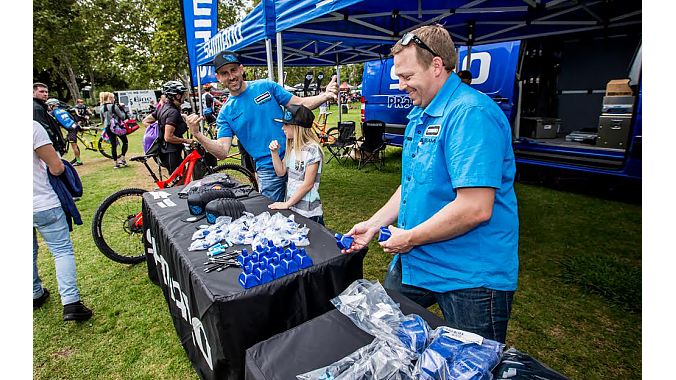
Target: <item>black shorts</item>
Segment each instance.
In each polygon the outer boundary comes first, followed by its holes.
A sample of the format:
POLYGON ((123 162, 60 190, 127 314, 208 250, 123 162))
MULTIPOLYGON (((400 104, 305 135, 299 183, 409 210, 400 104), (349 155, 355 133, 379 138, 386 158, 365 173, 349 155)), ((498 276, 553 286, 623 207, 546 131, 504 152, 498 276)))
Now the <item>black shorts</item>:
POLYGON ((68 129, 67 137, 67 141, 71 143, 77 143, 77 134, 78 130, 77 128, 73 128, 69 130, 68 129))

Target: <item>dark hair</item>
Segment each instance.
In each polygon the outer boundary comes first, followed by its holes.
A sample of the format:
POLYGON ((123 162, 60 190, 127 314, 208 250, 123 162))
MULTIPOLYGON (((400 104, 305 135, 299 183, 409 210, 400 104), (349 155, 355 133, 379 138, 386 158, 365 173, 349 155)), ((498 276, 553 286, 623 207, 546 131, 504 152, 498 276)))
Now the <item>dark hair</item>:
POLYGON ((472 80, 472 73, 468 70, 462 70, 457 73, 458 76, 462 79, 472 80))
POLYGON ((45 84, 40 82, 36 82, 34 83, 33 84, 33 89, 34 91, 41 87, 43 88, 47 88, 48 90, 48 86, 45 84))

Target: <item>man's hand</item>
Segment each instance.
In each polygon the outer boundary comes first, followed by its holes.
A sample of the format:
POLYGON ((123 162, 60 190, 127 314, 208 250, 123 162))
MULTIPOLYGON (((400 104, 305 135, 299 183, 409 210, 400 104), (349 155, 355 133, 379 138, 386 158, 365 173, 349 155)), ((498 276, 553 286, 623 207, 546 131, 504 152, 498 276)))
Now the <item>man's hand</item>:
POLYGON ((289 207, 289 205, 285 202, 274 202, 267 207, 270 209, 277 210, 281 210, 288 209, 289 207))
POLYGON ((329 98, 326 100, 336 100, 338 96, 338 92, 337 77, 336 75, 333 75, 331 81, 327 84, 325 93, 329 95, 329 98))
POLYGON ((191 114, 186 117, 186 122, 189 128, 191 133, 194 135, 198 132, 199 132, 200 125, 199 123, 205 119, 201 116, 197 114, 191 114))
POLYGON ((350 236, 354 238, 352 245, 346 250, 341 250, 342 253, 349 253, 360 250, 367 246, 379 230, 378 226, 373 226, 367 221, 363 221, 353 226, 349 232, 344 235, 346 236, 350 236))
POLYGON ((274 153, 277 153, 280 147, 280 145, 277 140, 272 140, 269 145, 269 150, 274 153))
POLYGON ((379 243, 385 252, 390 254, 405 253, 409 252, 414 246, 411 242, 411 230, 404 230, 396 227, 392 225, 387 226, 391 233, 391 237, 387 240, 379 243))

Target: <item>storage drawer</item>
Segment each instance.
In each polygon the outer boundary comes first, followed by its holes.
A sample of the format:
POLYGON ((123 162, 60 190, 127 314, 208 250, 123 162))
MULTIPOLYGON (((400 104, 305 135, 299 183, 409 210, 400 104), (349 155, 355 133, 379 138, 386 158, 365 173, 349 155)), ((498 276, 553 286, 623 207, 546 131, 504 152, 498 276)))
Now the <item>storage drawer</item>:
POLYGON ((520 125, 520 137, 526 137, 540 139, 556 138, 561 124, 561 120, 556 118, 536 117, 522 117, 520 125))
POLYGON ((599 121, 597 146, 609 148, 626 149, 631 125, 632 118, 630 114, 620 115, 612 115, 602 114, 599 121))

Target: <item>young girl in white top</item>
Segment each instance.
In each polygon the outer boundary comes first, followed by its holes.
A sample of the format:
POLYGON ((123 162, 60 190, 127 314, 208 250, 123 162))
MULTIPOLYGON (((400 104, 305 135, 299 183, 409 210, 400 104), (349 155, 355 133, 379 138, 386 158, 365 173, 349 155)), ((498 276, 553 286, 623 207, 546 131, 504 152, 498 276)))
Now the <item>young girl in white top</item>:
POLYGON ((270 141, 269 147, 276 175, 281 177, 288 174, 285 201, 270 204, 269 209, 290 209, 302 215, 323 225, 323 210, 318 191, 323 163, 323 152, 317 136, 311 129, 315 114, 303 105, 290 105, 285 109, 283 119, 275 119, 275 121, 283 123, 283 128, 286 138, 286 152, 284 161, 280 158, 279 151, 280 145, 277 140, 270 141))

